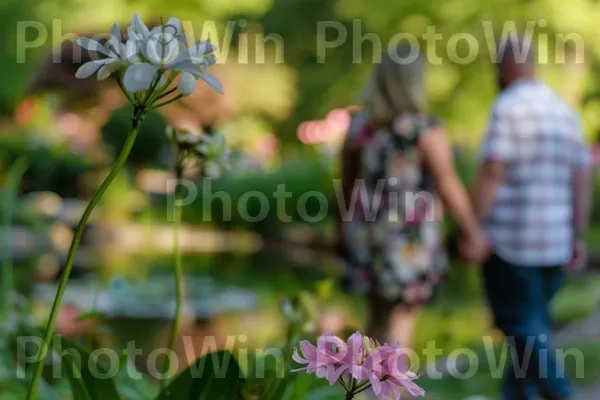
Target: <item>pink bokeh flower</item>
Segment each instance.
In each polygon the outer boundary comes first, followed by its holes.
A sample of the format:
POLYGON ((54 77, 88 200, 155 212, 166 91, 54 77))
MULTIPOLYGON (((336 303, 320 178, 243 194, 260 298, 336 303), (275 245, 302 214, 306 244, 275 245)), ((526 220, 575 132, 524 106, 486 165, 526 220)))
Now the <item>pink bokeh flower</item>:
POLYGON ((383 396, 399 400, 402 387, 414 396, 424 396, 425 391, 413 382, 418 376, 407 368, 406 355, 399 346, 382 345, 356 331, 346 342, 331 334, 325 334, 320 336, 315 347, 307 341, 300 342, 303 358, 295 351, 293 357, 294 361, 307 366, 294 370, 315 373, 317 377, 326 378, 332 386, 338 380, 348 392, 354 390, 352 395, 370 388, 377 396, 383 396))
POLYGON ((297 133, 298 137, 303 143, 307 144, 326 143, 338 140, 346 134, 350 126, 351 116, 348 109, 340 108, 329 111, 324 119, 304 122, 299 125, 297 133))

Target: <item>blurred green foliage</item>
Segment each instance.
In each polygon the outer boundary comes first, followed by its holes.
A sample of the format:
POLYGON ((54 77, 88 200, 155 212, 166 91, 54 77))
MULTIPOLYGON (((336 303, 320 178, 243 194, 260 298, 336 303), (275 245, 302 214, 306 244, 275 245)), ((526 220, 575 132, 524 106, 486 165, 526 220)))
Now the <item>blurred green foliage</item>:
POLYGON ((332 108, 358 103, 357 96, 379 54, 391 45, 411 34, 428 55, 430 66, 426 77, 432 112, 442 117, 454 140, 470 145, 477 143, 485 126, 489 107, 497 90, 492 57, 496 50, 495 40, 504 32, 515 28, 532 33, 538 46, 541 59, 540 75, 583 112, 589 138, 594 138, 600 128, 599 73, 600 45, 597 40, 597 21, 600 17, 600 4, 593 0, 576 0, 567 7, 560 0, 505 0, 490 2, 479 0, 454 0, 446 2, 411 0, 396 5, 382 0, 239 0, 225 2, 214 0, 174 0, 167 3, 156 0, 106 0, 101 10, 93 3, 77 0, 50 0, 40 3, 33 0, 9 0, 2 3, 0 23, 5 43, 0 52, 4 76, 11 76, 0 90, 0 97, 7 111, 18 102, 27 85, 29 76, 43 52, 73 37, 73 33, 106 32, 112 22, 118 21, 123 27, 135 11, 148 20, 174 15, 183 19, 189 36, 197 39, 210 36, 220 47, 217 69, 225 71, 237 111, 232 121, 245 128, 244 135, 255 135, 265 131, 273 131, 283 138, 290 151, 297 149, 296 128, 303 121, 321 118, 332 108), (27 36, 17 37, 16 21, 40 21, 46 28, 47 38, 42 45, 24 49, 24 38, 30 42, 37 37, 36 28, 29 28, 27 36), (17 51, 26 55, 24 64, 15 63, 17 51))
POLYGON ((16 136, 8 137, 0 137, 0 175, 4 175, 16 159, 23 156, 30 162, 29 167, 24 177, 20 188, 21 192, 45 191, 49 190, 66 197, 76 197, 80 191, 77 185, 78 179, 93 167, 85 157, 76 155, 65 148, 60 146, 53 146, 37 145, 24 138, 16 136))
MULTIPOLYGON (((165 153, 168 148, 169 142, 166 136, 166 129, 167 125, 164 119, 155 112, 151 112, 147 116, 144 123, 140 129, 139 137, 132 149, 127 163, 132 167, 139 168, 145 167, 149 168, 166 169, 171 167, 169 160, 165 153)), ((113 113, 112 117, 102 129, 103 141, 109 145, 115 158, 121 151, 126 139, 126 134, 131 124, 131 120, 132 106, 129 104, 113 113)))

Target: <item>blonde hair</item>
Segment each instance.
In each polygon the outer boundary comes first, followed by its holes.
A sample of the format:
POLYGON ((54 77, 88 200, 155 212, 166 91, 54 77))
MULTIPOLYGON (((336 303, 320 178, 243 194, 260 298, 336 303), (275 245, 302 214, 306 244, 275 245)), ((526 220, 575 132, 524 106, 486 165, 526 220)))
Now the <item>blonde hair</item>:
POLYGON ((406 112, 417 113, 424 111, 425 105, 425 92, 422 81, 424 66, 424 61, 420 53, 412 54, 413 49, 409 46, 400 46, 390 49, 383 54, 381 63, 375 66, 370 82, 362 96, 365 107, 375 125, 388 126, 399 115, 406 112))

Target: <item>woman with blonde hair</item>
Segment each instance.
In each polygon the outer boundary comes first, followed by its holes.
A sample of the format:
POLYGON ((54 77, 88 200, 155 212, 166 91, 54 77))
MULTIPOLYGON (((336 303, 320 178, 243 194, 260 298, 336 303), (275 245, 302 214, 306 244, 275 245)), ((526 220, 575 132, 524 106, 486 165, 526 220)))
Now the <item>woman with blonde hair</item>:
POLYGON ((381 62, 375 66, 370 85, 365 93, 363 111, 356 114, 342 152, 342 197, 345 204, 340 204, 340 210, 351 210, 349 215, 339 214, 339 233, 345 269, 342 284, 348 292, 369 294, 369 335, 382 342, 397 343, 406 347, 410 346, 418 309, 431 299, 447 267, 447 259, 442 242, 442 202, 447 207, 457 224, 460 234, 460 250, 463 257, 470 261, 480 261, 487 253, 487 243, 474 213, 467 193, 456 172, 450 143, 439 121, 425 114, 426 97, 423 83, 424 59, 410 47, 396 47, 385 53, 381 62))

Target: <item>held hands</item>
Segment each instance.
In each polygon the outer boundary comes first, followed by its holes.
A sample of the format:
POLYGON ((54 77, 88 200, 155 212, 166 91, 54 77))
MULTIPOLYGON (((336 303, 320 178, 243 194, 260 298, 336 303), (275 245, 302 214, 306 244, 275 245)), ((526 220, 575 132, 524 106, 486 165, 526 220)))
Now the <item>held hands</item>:
POLYGON ((582 271, 586 267, 588 253, 587 252, 587 246, 586 242, 582 239, 576 239, 573 244, 573 255, 571 260, 564 268, 567 273, 573 273, 582 271))
POLYGON ((489 255, 491 251, 491 247, 482 230, 478 228, 467 234, 462 235, 459 239, 458 245, 460 254, 467 262, 480 263, 484 261, 489 255))

